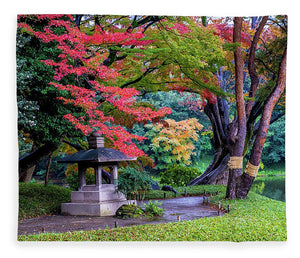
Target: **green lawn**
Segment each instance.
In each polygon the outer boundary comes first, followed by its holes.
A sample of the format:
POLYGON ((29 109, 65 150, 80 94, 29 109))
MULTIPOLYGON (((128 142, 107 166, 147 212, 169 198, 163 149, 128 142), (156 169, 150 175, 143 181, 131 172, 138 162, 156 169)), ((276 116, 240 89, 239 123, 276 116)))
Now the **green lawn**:
POLYGON ((18 241, 237 241, 286 241, 287 237, 286 226, 286 211, 284 202, 276 201, 252 192, 250 192, 246 200, 225 200, 225 186, 195 186, 197 187, 179 188, 176 190, 181 191, 185 189, 189 193, 203 192, 203 188, 209 193, 221 192, 220 194, 210 197, 210 203, 216 204, 220 201, 225 210, 230 204, 230 212, 221 217, 204 218, 191 221, 185 221, 161 224, 156 225, 152 224, 121 228, 87 231, 82 231, 62 233, 47 233, 36 235, 23 236, 18 236, 18 241))
POLYGON ((70 196, 71 190, 63 187, 51 185, 45 186, 41 184, 33 183, 19 183, 19 219, 29 218, 36 217, 43 215, 47 215, 56 214, 60 213, 60 204, 66 202, 70 202, 70 196))

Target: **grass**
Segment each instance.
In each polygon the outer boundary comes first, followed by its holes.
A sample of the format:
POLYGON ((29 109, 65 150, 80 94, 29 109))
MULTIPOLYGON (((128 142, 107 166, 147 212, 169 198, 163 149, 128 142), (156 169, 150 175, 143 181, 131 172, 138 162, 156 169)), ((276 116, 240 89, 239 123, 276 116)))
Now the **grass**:
MULTIPOLYGON (((18 241, 233 241, 237 242, 242 241, 286 241, 287 237, 286 226, 286 216, 285 203, 267 198, 256 193, 250 192, 245 200, 224 200, 226 186, 197 186, 193 187, 176 188, 177 191, 182 193, 186 190, 189 195, 203 193, 204 189, 208 192, 212 194, 219 190, 219 194, 210 197, 210 203, 216 205, 220 201, 224 209, 230 205, 230 212, 221 217, 204 218, 190 221, 185 221, 161 224, 151 224, 120 228, 86 231, 78 231, 62 233, 46 233, 35 235, 24 235, 18 236, 18 241)), ((148 198, 154 197, 154 192, 160 196, 162 191, 150 191, 148 198)), ((170 198, 174 193, 168 193, 170 198)))
POLYGON ((43 215, 47 215, 56 214, 60 213, 60 204, 66 202, 70 202, 70 194, 72 190, 53 185, 45 186, 41 184, 33 183, 19 183, 19 219, 31 218, 36 217, 43 215))

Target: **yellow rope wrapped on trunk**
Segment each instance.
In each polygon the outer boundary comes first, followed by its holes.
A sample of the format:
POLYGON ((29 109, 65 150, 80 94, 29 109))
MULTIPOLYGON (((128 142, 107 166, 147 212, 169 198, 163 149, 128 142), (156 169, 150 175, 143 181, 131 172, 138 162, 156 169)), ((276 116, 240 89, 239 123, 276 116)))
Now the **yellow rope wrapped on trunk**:
POLYGON ((244 171, 247 174, 252 177, 256 177, 259 169, 259 166, 256 166, 252 165, 248 160, 248 162, 244 171))
POLYGON ((228 163, 229 169, 242 169, 243 167, 243 157, 233 156, 231 157, 230 158, 230 159, 228 163))

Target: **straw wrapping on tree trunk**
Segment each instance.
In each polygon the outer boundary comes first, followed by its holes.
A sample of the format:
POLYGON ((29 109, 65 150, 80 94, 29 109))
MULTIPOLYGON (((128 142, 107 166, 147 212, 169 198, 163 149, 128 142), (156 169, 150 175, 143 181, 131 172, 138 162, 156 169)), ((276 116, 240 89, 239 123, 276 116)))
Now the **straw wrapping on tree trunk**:
POLYGON ((230 157, 230 158, 228 162, 228 165, 229 169, 242 169, 243 167, 243 157, 234 156, 230 157))
POLYGON ((259 166, 256 166, 252 164, 248 161, 248 162, 245 168, 244 172, 250 176, 252 177, 256 177, 259 169, 259 166))

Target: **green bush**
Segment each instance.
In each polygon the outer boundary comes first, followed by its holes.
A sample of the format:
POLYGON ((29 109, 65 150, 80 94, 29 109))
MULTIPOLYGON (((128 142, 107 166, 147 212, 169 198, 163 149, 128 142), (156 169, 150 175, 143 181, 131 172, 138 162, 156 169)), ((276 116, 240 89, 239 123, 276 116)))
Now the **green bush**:
POLYGON ((175 164, 176 165, 169 166, 166 170, 161 172, 160 175, 160 182, 161 184, 165 184, 173 186, 184 186, 188 184, 189 182, 200 174, 198 170, 195 168, 182 166, 175 164))
POLYGON ((152 202, 151 199, 148 203, 148 205, 146 204, 144 204, 145 209, 145 213, 148 215, 153 216, 161 216, 164 212, 163 208, 157 207, 159 206, 163 203, 161 202, 156 201, 152 202))
POLYGON ((36 217, 43 215, 58 214, 60 213, 60 209, 61 203, 70 202, 70 198, 71 190, 57 186, 52 185, 46 186, 40 184, 32 183, 19 183, 19 219, 29 218, 36 217))
POLYGON ((132 218, 139 217, 144 213, 142 209, 134 204, 123 204, 116 212, 116 217, 123 218, 121 219, 132 218))
POLYGON ((139 171, 132 167, 127 167, 119 174, 118 181, 118 190, 128 197, 128 199, 132 199, 131 198, 140 200, 144 199, 144 197, 145 191, 149 190, 151 187, 152 180, 149 174, 143 171, 139 171))

